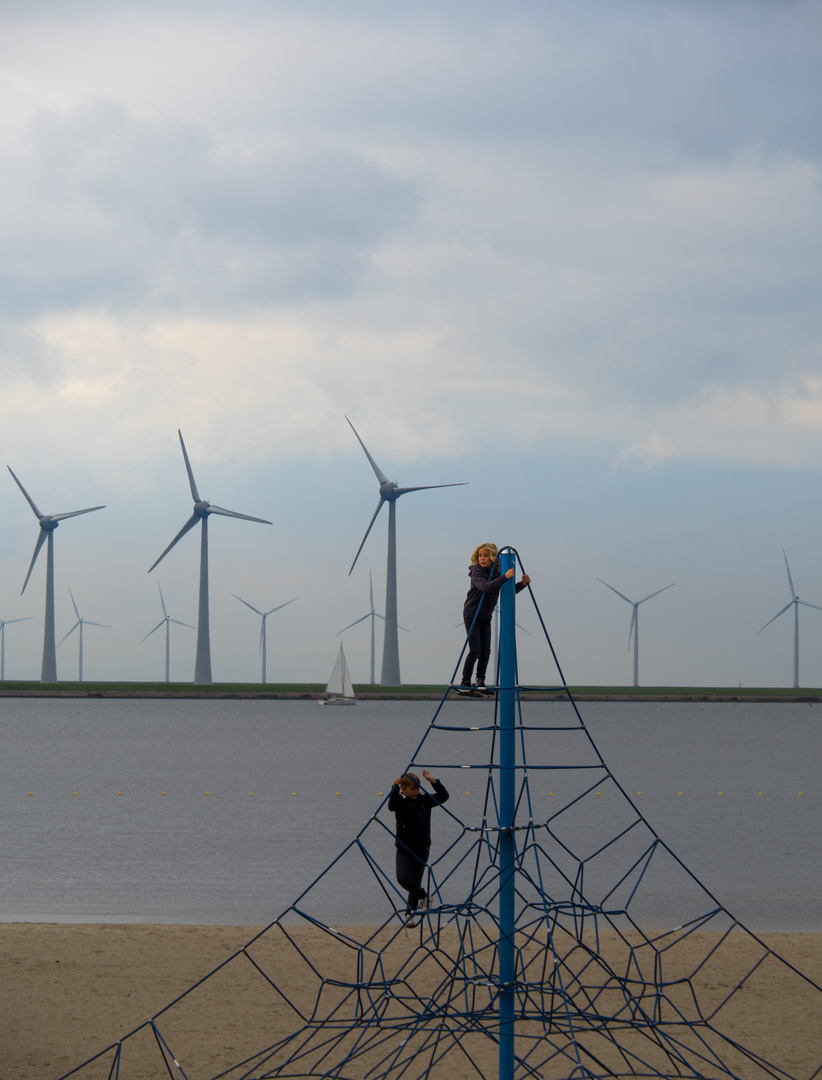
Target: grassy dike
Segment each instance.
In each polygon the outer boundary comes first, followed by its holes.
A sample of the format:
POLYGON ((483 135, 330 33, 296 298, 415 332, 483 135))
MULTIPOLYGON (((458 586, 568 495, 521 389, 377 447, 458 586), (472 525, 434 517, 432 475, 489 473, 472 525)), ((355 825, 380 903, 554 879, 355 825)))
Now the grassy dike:
MULTIPOLYGON (((111 682, 79 682, 63 681, 53 684, 28 681, 5 681, 0 684, 0 697, 180 698, 187 699, 313 699, 324 691, 326 684, 253 683, 249 684, 215 683, 209 686, 196 686, 191 683, 111 682)), ((597 686, 571 686, 570 692, 578 701, 604 701, 767 702, 795 702, 801 704, 822 702, 822 688, 665 687, 597 686)), ((357 684, 354 688, 357 697, 364 700, 439 700, 445 692, 446 685, 406 685, 395 689, 367 684, 357 684)), ((562 690, 548 689, 527 692, 527 700, 562 700, 565 696, 562 690)))

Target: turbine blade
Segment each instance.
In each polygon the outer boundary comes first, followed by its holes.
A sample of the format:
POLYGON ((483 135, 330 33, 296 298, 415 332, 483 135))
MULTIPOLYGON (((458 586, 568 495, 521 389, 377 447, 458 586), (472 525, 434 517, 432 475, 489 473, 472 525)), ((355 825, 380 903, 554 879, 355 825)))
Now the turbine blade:
POLYGON ((196 629, 196 627, 191 624, 188 624, 176 619, 169 617, 168 621, 177 625, 183 626, 189 628, 196 629))
POLYGON ((80 620, 79 610, 78 609, 74 598, 71 589, 69 589, 70 595, 77 619, 80 620))
POLYGON ((85 625, 89 625, 106 628, 111 628, 110 624, 102 624, 89 620, 82 620, 85 625))
POLYGON ((59 521, 76 516, 82 515, 91 512, 104 508, 105 508, 105 505, 101 505, 75 511, 52 515, 52 520, 59 521))
POLYGON ((761 628, 757 633, 757 637, 764 629, 792 607, 795 601, 792 600, 761 628))
POLYGON ((21 591, 21 595, 24 593, 35 564, 40 551, 47 536, 46 530, 40 529, 38 535, 33 554, 25 580, 21 591))
POLYGON ((142 643, 155 632, 163 626, 165 622, 165 618, 159 624, 142 639, 139 644, 143 644, 142 643))
POLYGON ((160 594, 161 604, 164 616, 167 617, 168 615, 164 601, 164 599, 161 588, 158 581, 158 589, 160 594))
POLYGON ((192 497, 195 503, 201 501, 193 475, 193 473, 187 453, 181 430, 178 428, 178 434, 189 480, 192 497))
POLYGON ((610 585, 602 579, 597 578, 600 582, 613 591, 619 596, 627 602, 633 605, 634 602, 626 596, 610 585))
POLYGON ((352 572, 373 525, 385 501, 381 497, 364 536, 358 549, 349 571, 349 577, 352 572))
POLYGON ((13 471, 10 466, 6 466, 35 514, 39 519, 44 516, 40 511, 23 486, 16 475, 13 471))
POLYGON ((58 646, 63 643, 78 626, 80 626, 79 620, 67 633, 58 643, 58 646))
POLYGON ((209 507, 209 513, 214 513, 221 516, 226 516, 272 525, 273 522, 256 517, 228 510, 211 504, 209 507))
POLYGON ((797 604, 818 610, 822 610, 822 607, 809 602, 800 600, 797 597, 796 602, 797 604))
POLYGON ((263 617, 263 612, 260 611, 255 607, 237 595, 232 593, 232 595, 246 606, 259 615, 263 617))
POLYGON ((362 617, 356 620, 338 632, 337 636, 342 633, 372 616, 370 612, 362 617))
POLYGON ((192 514, 191 516, 175 537, 149 569, 148 574, 155 568, 182 537, 196 525, 199 519, 196 515, 192 514))
POLYGON ((467 486, 469 482, 461 482, 457 483, 417 486, 413 487, 397 487, 393 493, 398 497, 403 494, 421 490, 428 490, 438 488, 444 488, 454 486, 467 486))
POLYGON ((629 632, 628 649, 630 651, 632 641, 636 632, 638 616, 637 615, 637 609, 638 605, 634 605, 629 632))
POLYGON ((652 593, 645 597, 636 603, 640 604, 666 590, 674 586, 677 583, 671 583, 671 585, 667 586, 652 593))
POLYGON ((796 591, 792 579, 785 550, 783 548, 783 554, 785 562, 789 585, 792 597, 796 597, 796 591))
POLYGON ((292 603, 296 601, 300 597, 298 597, 279 605, 273 609, 270 609, 268 612, 264 613, 266 617, 271 614, 276 612, 292 603))
POLYGON ((375 474, 381 485, 389 482, 385 474, 381 471, 365 446, 362 440, 347 415, 346 419, 365 453, 367 458, 370 463, 375 474))
POLYGON ((34 617, 23 617, 21 618, 0 621, 0 625, 6 625, 23 621, 28 621, 34 617))

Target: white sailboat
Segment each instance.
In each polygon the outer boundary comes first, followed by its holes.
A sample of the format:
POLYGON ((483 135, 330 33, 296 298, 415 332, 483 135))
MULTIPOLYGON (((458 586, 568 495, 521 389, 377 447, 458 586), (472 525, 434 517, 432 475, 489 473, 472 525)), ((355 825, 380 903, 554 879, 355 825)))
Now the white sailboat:
POLYGON ((323 697, 317 699, 321 705, 329 704, 338 705, 352 705, 356 704, 352 683, 342 644, 341 645, 323 697))

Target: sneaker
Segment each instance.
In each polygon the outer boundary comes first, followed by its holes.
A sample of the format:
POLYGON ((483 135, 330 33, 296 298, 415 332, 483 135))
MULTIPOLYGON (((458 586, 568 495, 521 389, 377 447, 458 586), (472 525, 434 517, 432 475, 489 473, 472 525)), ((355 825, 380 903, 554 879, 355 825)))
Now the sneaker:
POLYGON ((413 912, 407 919, 404 924, 404 928, 409 929, 416 928, 419 924, 415 917, 413 912))
POLYGON ((431 904, 430 897, 426 896, 420 900, 417 909, 418 912, 427 911, 431 909, 431 904))
POLYGON ((459 695, 469 696, 473 694, 475 689, 471 684, 466 682, 462 682, 459 686, 456 687, 456 691, 459 695))
POLYGON ((484 681, 478 681, 474 689, 477 694, 486 695, 486 696, 490 695, 494 692, 487 689, 484 681))

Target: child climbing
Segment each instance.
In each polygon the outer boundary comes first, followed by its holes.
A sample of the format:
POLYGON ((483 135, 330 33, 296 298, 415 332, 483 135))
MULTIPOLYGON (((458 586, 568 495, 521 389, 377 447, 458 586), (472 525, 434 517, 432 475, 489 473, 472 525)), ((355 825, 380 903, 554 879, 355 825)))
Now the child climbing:
POLYGON ((407 921, 406 925, 410 928, 417 925, 413 915, 417 909, 424 910, 430 908, 430 899, 421 884, 431 844, 430 816, 433 808, 443 804, 448 800, 449 794, 444 785, 424 769, 423 776, 432 786, 436 797, 421 789, 419 778, 415 773, 408 772, 395 779, 388 801, 388 809, 396 815, 396 877, 398 882, 408 893, 407 921))
MULTIPOLYGON (((470 586, 463 609, 463 615, 468 641, 468 652, 464 664, 461 683, 456 692, 463 694, 487 693, 485 678, 491 651, 491 622, 501 586, 515 575, 514 568, 509 569, 504 575, 499 575, 498 547, 491 542, 478 546, 472 554, 469 569, 470 586), (476 684, 472 686, 472 679, 476 663, 476 684)), ((526 574, 516 586, 517 594, 530 583, 530 577, 526 574)))

